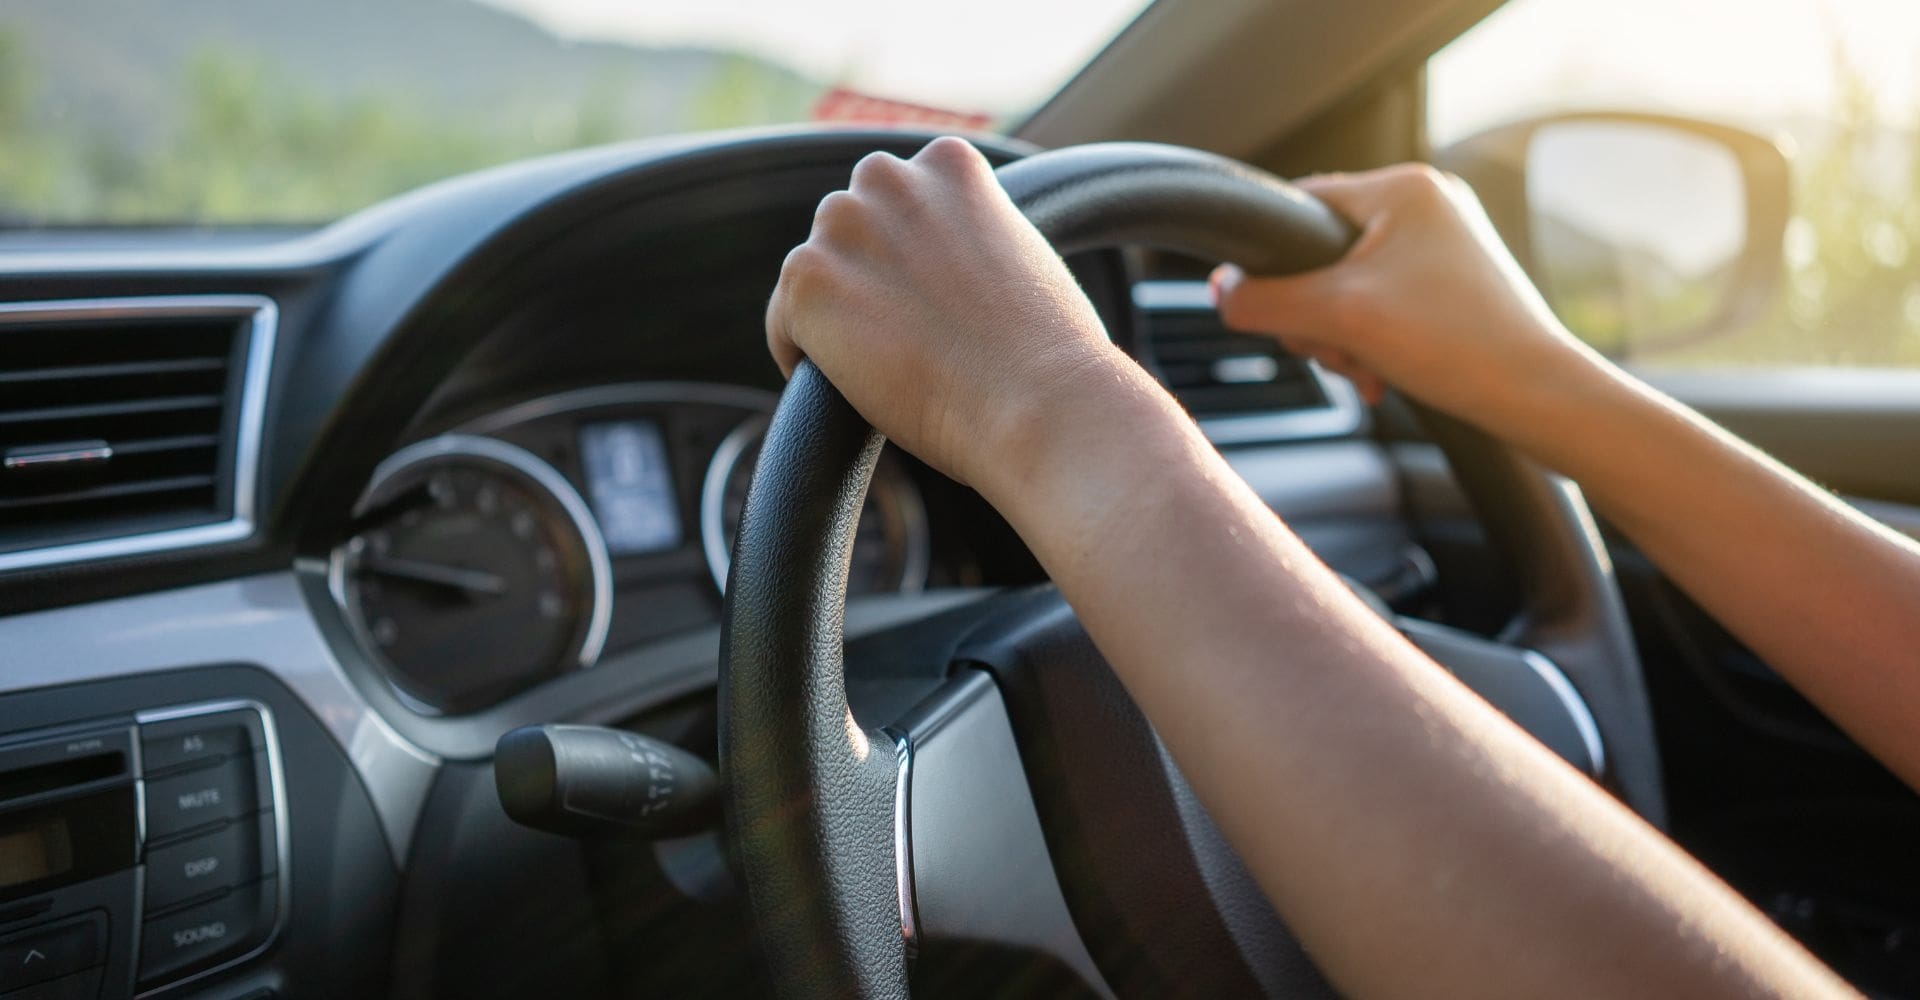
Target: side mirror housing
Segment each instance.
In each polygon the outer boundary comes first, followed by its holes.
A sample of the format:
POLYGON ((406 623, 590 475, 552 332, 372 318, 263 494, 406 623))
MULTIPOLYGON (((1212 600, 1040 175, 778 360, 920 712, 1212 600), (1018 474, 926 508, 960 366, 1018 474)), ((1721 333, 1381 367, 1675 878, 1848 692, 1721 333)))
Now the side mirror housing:
POLYGON ((1791 207, 1787 158, 1772 141, 1737 128, 1665 115, 1628 112, 1583 112, 1523 121, 1482 132, 1435 154, 1435 164, 1460 176, 1475 188, 1499 232, 1564 323, 1581 338, 1613 357, 1705 340, 1750 321, 1771 304, 1782 280, 1784 234, 1791 207))

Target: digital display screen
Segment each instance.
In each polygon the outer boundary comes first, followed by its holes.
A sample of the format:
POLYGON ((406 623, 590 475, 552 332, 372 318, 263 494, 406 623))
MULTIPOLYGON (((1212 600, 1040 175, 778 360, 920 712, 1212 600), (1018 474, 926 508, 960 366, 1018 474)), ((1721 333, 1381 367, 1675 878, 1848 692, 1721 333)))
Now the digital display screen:
POLYGON ((73 867, 73 846, 65 818, 54 818, 40 821, 30 826, 0 831, 0 890, 66 873, 73 867))
POLYGON ((580 432, 582 461, 589 490, 589 500, 610 554, 617 556, 648 554, 672 549, 682 544, 682 527, 664 438, 657 423, 636 420, 585 425, 580 432))

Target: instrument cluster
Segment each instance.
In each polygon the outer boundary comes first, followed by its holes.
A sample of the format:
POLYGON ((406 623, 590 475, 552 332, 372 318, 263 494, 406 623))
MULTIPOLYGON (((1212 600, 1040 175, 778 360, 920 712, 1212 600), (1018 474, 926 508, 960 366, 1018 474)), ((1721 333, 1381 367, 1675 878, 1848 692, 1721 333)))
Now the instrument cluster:
MULTIPOLYGON (((605 654, 718 621, 733 542, 776 396, 740 386, 632 382, 577 390, 514 405, 397 451, 380 465, 356 504, 350 529, 331 554, 328 586, 354 637, 416 712, 453 715, 482 709, 555 676, 591 667, 605 654)), ((876 469, 849 567, 849 596, 918 592, 937 569, 921 477, 926 471, 890 447, 876 469)), ((964 569, 947 581, 967 583, 964 569)))

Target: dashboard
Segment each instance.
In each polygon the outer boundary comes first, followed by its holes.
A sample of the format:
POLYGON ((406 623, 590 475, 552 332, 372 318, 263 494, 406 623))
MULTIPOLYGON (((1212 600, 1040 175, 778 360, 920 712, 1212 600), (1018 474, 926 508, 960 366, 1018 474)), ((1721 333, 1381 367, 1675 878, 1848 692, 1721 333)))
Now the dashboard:
MULTIPOLYGON (((909 133, 807 130, 678 138, 567 154, 443 182, 310 233, 15 233, 0 244, 0 331, 23 349, 0 358, 0 594, 0 998, 728 995, 765 989, 719 830, 647 845, 574 841, 517 827, 503 815, 490 775, 494 742, 517 725, 558 722, 625 727, 713 758, 715 663, 732 540, 781 379, 765 352, 760 316, 785 252, 806 235, 814 207, 872 149, 910 153, 928 137, 909 133)), ((1130 254, 1104 251, 1069 261, 1114 336, 1163 377, 1246 479, 1335 567, 1382 593, 1418 592, 1430 571, 1413 545, 1393 462, 1348 385, 1306 364, 1218 328, 1198 281, 1130 254)), ((849 561, 848 643, 898 643, 916 624, 1045 577, 1018 537, 980 497, 892 449, 879 464, 849 561)), ((1014 143, 980 140, 996 161, 1026 152, 1014 143)))

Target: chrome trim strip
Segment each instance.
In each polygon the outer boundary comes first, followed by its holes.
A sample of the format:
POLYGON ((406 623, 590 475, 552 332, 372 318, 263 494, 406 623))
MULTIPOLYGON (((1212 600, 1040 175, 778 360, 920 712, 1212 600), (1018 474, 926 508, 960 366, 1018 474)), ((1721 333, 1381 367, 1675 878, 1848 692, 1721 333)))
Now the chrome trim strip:
POLYGON ((734 427, 722 440, 709 461, 702 484, 698 520, 703 552, 716 588, 724 595, 730 570, 730 550, 724 531, 724 504, 726 483, 744 451, 763 436, 770 424, 771 415, 748 417, 734 427))
MULTIPOLYGON (((711 457, 702 482, 698 515, 702 548, 716 588, 724 595, 732 555, 723 529, 726 485, 745 450, 763 440, 772 418, 770 412, 746 418, 727 434, 711 457)), ((907 594, 918 594, 926 588, 932 561, 931 535, 923 498, 917 484, 890 464, 886 474, 877 469, 868 493, 878 487, 889 492, 901 518, 906 550, 896 591, 907 594)))
MULTIPOLYGON (((592 608, 575 662, 584 669, 597 663, 610 629, 613 597, 612 569, 605 542, 586 502, 558 470, 525 449, 490 437, 453 433, 417 442, 390 455, 375 468, 353 511, 356 517, 363 513, 368 500, 386 480, 415 466, 448 458, 475 458, 500 465, 524 476, 553 496, 581 535, 588 555, 592 608)), ((330 555, 328 566, 328 590, 366 653, 377 663, 386 663, 347 600, 345 575, 350 543, 341 543, 330 555)))
POLYGON ((1579 734, 1590 762, 1589 773, 1597 778, 1605 774, 1606 760, 1603 742, 1595 719, 1589 707, 1563 671, 1550 659, 1543 654, 1533 650, 1523 650, 1521 654, 1523 660, 1558 698, 1579 734))
MULTIPOLYGON (((237 699, 199 703, 138 712, 134 720, 141 725, 230 711, 251 710, 261 718, 273 800, 275 830, 277 907, 272 931, 258 946, 244 954, 182 979, 174 980, 137 995, 145 997, 161 994, 213 976, 225 970, 247 962, 267 951, 277 940, 288 921, 291 905, 291 868, 288 806, 283 763, 272 710, 257 701, 237 699)), ((135 940, 135 955, 139 954, 140 941, 135 940)), ((142 795, 142 820, 144 824, 144 799, 142 795)))
POLYGON ((277 306, 272 299, 255 295, 184 295, 66 300, 0 304, 0 321, 53 319, 66 320, 137 318, 184 315, 217 317, 230 314, 250 316, 247 351, 238 403, 239 413, 233 460, 233 514, 229 519, 210 524, 1 553, 0 571, 111 558, 239 541, 254 534, 259 450, 278 319, 277 306))
MULTIPOLYGON (((1365 406, 1351 382, 1309 360, 1308 367, 1330 404, 1325 408, 1201 417, 1197 420, 1204 433, 1216 445, 1264 443, 1352 435, 1365 425, 1365 406)), ((1214 306, 1206 281, 1144 280, 1132 285, 1132 301, 1138 310, 1171 311, 1214 311, 1214 306)))
POLYGON ((402 736, 372 708, 345 673, 319 629, 293 571, 268 574, 0 618, 0 645, 6 664, 34 666, 31 675, 11 673, 0 686, 13 691, 224 663, 259 665, 287 686, 319 721, 346 756, 369 797, 397 867, 405 868, 416 824, 441 761, 402 736))
POLYGON ((50 448, 27 446, 6 449, 4 460, 0 460, 0 466, 9 471, 32 469, 44 466, 63 466, 69 464, 102 463, 112 460, 114 453, 113 449, 103 441, 91 441, 50 448))
POLYGON ((896 892, 903 944, 909 962, 916 957, 920 939, 915 894, 910 815, 913 745, 911 736, 899 730, 887 729, 885 733, 894 738, 897 757, 896 781, 894 807, 894 850, 896 866, 896 892))

